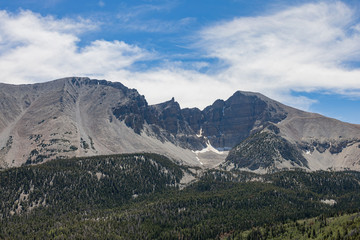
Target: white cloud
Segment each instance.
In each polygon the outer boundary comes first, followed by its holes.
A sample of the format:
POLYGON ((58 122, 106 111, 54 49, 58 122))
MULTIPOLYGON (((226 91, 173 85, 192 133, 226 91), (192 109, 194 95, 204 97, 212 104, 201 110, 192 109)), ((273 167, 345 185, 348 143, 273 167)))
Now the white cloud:
POLYGON ((347 61, 360 60, 360 35, 356 12, 341 2, 331 3, 324 3, 308 4, 299 7, 295 7, 272 15, 257 17, 238 18, 228 22, 221 23, 203 30, 200 35, 201 39, 197 46, 205 50, 209 56, 221 59, 228 65, 227 69, 219 71, 215 77, 244 90, 260 91, 281 100, 289 98, 289 90, 302 91, 311 91, 325 89, 340 93, 346 92, 350 89, 358 89, 360 93, 360 69, 350 69, 345 67, 347 61))
POLYGON ((137 72, 119 71, 111 72, 106 75, 106 79, 121 79, 121 82, 129 87, 138 89, 141 94, 145 95, 147 100, 152 104, 163 102, 169 100, 173 97, 180 103, 181 107, 204 107, 210 104, 217 99, 222 98, 226 98, 233 94, 235 91, 233 87, 218 80, 210 76, 191 70, 186 70, 179 68, 168 66, 167 68, 155 69, 144 72, 137 72))
POLYGON ((56 19, 50 16, 44 17, 29 11, 23 11, 18 14, 10 14, 5 11, 0 11, 0 78, 2 82, 12 83, 16 84, 23 83, 47 81, 51 79, 77 75, 84 76, 93 76, 102 77, 105 72, 128 68, 136 61, 141 59, 145 59, 150 55, 147 51, 120 41, 113 41, 97 40, 84 47, 80 48, 78 44, 80 40, 79 35, 84 32, 94 30, 98 27, 96 23, 81 19, 72 20, 68 19, 56 19))

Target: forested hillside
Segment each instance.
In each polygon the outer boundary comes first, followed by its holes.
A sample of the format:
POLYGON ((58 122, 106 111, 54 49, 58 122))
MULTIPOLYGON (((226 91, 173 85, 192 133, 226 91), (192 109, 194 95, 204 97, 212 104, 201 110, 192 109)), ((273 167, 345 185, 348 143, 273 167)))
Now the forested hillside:
POLYGON ((130 155, 118 155, 99 157, 94 157, 52 161, 41 165, 33 166, 24 166, 19 168, 15 168, 0 172, 0 193, 2 205, 0 212, 0 217, 4 219, 10 216, 28 213, 37 208, 44 208, 54 212, 67 212, 76 209, 85 209, 97 207, 109 207, 118 206, 140 196, 156 192, 160 192, 169 187, 177 188, 183 175, 181 168, 166 158, 155 154, 134 154, 130 155))
POLYGON ((0 190, 1 206, 0 239, 215 239, 231 237, 241 238, 250 229, 256 229, 273 224, 283 224, 297 220, 321 216, 332 216, 340 212, 352 212, 360 210, 360 172, 319 172, 309 173, 301 171, 283 172, 265 175, 236 171, 230 172, 215 170, 204 172, 198 170, 178 166, 165 157, 153 154, 133 154, 50 161, 41 165, 10 169, 0 172, 0 190), (181 180, 185 176, 198 179, 183 189, 181 180))

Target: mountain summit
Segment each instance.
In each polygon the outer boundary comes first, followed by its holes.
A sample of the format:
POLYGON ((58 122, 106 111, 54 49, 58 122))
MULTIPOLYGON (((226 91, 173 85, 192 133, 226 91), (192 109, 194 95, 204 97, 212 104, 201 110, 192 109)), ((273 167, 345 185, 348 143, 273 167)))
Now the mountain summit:
POLYGON ((105 155, 119 153, 152 152, 164 155, 180 163, 207 168, 216 167, 264 172, 275 171, 283 169, 300 168, 310 170, 342 170, 347 169, 360 170, 360 126, 342 122, 313 113, 309 113, 292 108, 270 99, 258 93, 236 91, 228 100, 218 100, 203 110, 192 108, 181 109, 179 104, 174 99, 155 105, 149 105, 144 97, 134 89, 129 89, 120 83, 85 78, 71 77, 48 82, 29 85, 18 85, 0 84, 0 164, 1 168, 39 163, 53 159, 80 156, 105 155))

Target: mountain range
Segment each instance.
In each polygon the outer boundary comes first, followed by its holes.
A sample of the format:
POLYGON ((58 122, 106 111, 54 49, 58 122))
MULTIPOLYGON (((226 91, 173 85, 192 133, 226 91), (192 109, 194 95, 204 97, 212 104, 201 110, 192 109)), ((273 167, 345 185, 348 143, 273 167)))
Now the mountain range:
POLYGON ((321 170, 360 170, 360 125, 346 123, 314 113, 305 112, 282 104, 259 93, 237 91, 226 100, 217 100, 211 105, 201 110, 197 108, 181 108, 174 98, 166 102, 149 106, 144 96, 140 95, 137 90, 128 88, 120 83, 76 77, 70 77, 43 83, 20 85, 0 84, 0 168, 6 168, 40 163, 55 159, 124 153, 150 152, 164 155, 177 163, 206 169, 210 168, 243 170, 264 173, 298 168, 310 171, 321 170))

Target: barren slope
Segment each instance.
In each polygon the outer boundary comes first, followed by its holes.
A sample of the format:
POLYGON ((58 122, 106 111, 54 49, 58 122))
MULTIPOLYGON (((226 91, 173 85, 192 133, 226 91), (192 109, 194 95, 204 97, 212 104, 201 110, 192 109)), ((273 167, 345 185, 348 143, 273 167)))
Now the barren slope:
POLYGON ((312 170, 328 169, 339 170, 349 169, 356 170, 360 170, 360 125, 351 124, 342 122, 335 119, 325 117, 318 114, 302 112, 294 109, 288 109, 289 114, 287 118, 278 124, 281 132, 281 136, 293 143, 297 144, 303 152, 304 156, 309 162, 309 168, 312 170))
POLYGON ((41 84, 15 86, 2 84, 0 92, 1 96, 0 141, 0 160, 3 167, 18 166, 25 163, 37 163, 56 158, 138 152, 154 152, 168 156, 179 161, 184 161, 189 164, 200 165, 194 153, 187 149, 181 148, 169 142, 162 142, 144 133, 138 134, 113 115, 112 110, 119 102, 124 103, 131 101, 133 97, 141 97, 136 90, 128 89, 119 83, 115 84, 104 81, 90 80, 86 78, 67 78, 41 84))

